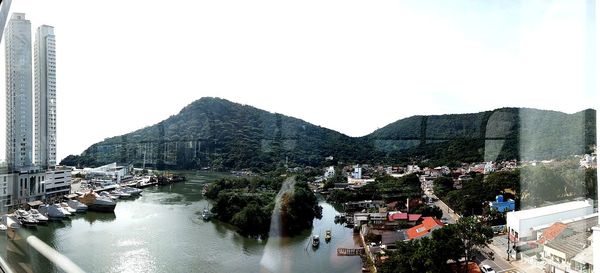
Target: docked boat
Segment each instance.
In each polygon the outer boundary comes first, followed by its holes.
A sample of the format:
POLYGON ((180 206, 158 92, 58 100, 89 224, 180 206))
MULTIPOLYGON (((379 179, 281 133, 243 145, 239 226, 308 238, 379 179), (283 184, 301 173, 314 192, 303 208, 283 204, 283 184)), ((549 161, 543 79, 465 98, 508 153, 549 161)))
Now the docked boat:
POLYGON ((38 208, 39 213, 45 216, 50 220, 55 221, 59 221, 65 218, 65 214, 64 214, 62 209, 54 205, 50 205, 46 204, 47 205, 43 205, 38 208))
POLYGON ((67 205, 68 203, 68 206, 74 209, 78 213, 83 213, 87 211, 88 209, 87 205, 84 204, 76 200, 68 200, 67 205))
POLYGON ((331 234, 331 230, 326 230, 325 239, 325 240, 327 243, 331 240, 332 236, 331 234))
POLYGON ((38 221, 38 224, 47 224, 49 218, 43 215, 36 209, 30 209, 29 212, 32 217, 38 221))
POLYGON ((143 191, 143 190, 131 187, 124 187, 120 189, 122 190, 121 191, 125 193, 129 194, 134 197, 137 196, 139 196, 143 191))
POLYGON ((115 206, 116 208, 116 203, 112 199, 107 197, 101 196, 91 191, 86 193, 81 197, 79 199, 80 202, 88 206, 89 211, 110 212, 114 212, 115 206))
POLYGON ((22 226, 31 227, 37 226, 38 222, 38 221, 26 211, 22 209, 18 209, 20 210, 15 211, 15 216, 22 226))
POLYGON ((7 230, 7 226, 5 224, 1 223, 0 224, 0 231, 6 231, 7 230))
POLYGON ((64 215, 65 216, 64 219, 70 219, 71 216, 75 214, 76 213, 71 213, 70 211, 63 207, 62 206, 60 203, 56 203, 56 204, 51 205, 55 207, 59 210, 62 211, 62 212, 64 215))
POLYGON ((7 228, 14 229, 19 229, 21 226, 20 221, 18 221, 14 215, 13 215, 6 214, 2 216, 2 222, 5 224, 7 228))
POLYGON ((313 235, 312 238, 312 246, 315 248, 319 246, 320 242, 320 240, 318 235, 313 235))
POLYGON ((111 194, 112 195, 117 196, 121 199, 130 198, 131 196, 131 194, 123 192, 123 191, 116 189, 118 190, 114 190, 110 192, 111 194))
POLYGON ((109 192, 105 191, 101 191, 99 195, 104 197, 109 198, 113 200, 117 200, 119 197, 120 196, 111 195, 109 192))
POLYGON ((74 214, 77 212, 76 209, 75 209, 71 207, 65 202, 62 202, 58 204, 62 207, 62 208, 67 210, 69 213, 74 214))

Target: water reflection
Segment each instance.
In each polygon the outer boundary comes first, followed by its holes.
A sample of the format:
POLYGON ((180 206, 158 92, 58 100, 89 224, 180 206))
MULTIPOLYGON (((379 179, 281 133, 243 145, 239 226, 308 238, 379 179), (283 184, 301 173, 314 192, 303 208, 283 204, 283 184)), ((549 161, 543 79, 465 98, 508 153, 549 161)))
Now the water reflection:
POLYGON ((83 219, 87 222, 91 224, 93 224, 97 221, 106 222, 111 222, 115 220, 117 215, 113 212, 108 213, 106 212, 101 213, 93 212, 88 212, 83 215, 83 219))

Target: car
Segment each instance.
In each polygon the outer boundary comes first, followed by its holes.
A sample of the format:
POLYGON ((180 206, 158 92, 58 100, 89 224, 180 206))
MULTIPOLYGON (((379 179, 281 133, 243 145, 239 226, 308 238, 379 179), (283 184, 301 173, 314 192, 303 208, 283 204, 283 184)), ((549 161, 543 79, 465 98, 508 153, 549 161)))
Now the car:
POLYGON ((448 224, 448 219, 446 217, 442 217, 441 220, 442 223, 447 224, 448 224))
POLYGON ((483 265, 480 265, 480 270, 481 268, 482 273, 496 273, 494 269, 490 266, 485 264, 481 264, 483 265))

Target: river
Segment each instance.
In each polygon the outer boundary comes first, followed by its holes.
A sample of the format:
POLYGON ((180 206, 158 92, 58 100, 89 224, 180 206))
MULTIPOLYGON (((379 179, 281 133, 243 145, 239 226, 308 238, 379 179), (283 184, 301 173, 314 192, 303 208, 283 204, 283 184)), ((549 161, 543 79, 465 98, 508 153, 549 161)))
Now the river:
MULTIPOLYGON (((323 209, 323 218, 314 220, 312 230, 291 238, 272 236, 267 240, 258 240, 241 236, 229 225, 215 221, 205 222, 201 219, 201 211, 210 204, 201 195, 202 184, 209 182, 216 177, 208 172, 188 175, 188 182, 167 186, 146 188, 140 198, 129 200, 119 200, 114 214, 90 212, 76 216, 71 220, 40 226, 34 229, 21 229, 18 234, 23 237, 33 234, 65 255, 87 272, 220 272, 360 272, 362 260, 358 257, 338 257, 335 250, 339 247, 353 247, 358 245, 351 229, 334 224, 335 208, 326 202, 319 202, 323 209), (333 237, 328 244, 322 239, 319 248, 314 249, 309 245, 311 234, 319 234, 323 239, 326 229, 331 229, 333 237)), ((61 272, 27 245, 23 240, 9 240, 4 236, 0 236, 0 254, 16 272, 61 272)))

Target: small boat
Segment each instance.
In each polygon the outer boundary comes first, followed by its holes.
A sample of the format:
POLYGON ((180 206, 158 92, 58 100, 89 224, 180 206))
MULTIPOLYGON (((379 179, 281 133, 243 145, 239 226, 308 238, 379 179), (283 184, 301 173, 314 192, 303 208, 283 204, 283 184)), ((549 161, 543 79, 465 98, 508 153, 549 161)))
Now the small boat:
POLYGON ((74 214, 77 212, 76 209, 73 208, 69 206, 66 202, 62 202, 61 204, 60 202, 60 206, 64 209, 66 209, 69 213, 74 214))
POLYGON ((19 229, 21 226, 19 222, 16 218, 16 216, 6 214, 2 216, 3 223, 8 227, 6 228, 15 229, 19 229))
POLYGON ((126 193, 122 191, 117 189, 117 190, 110 191, 111 195, 117 196, 122 199, 129 198, 132 196, 130 193, 126 193))
POLYGON ((65 218, 65 213, 64 215, 63 210, 53 205, 50 205, 46 204, 41 206, 38 209, 39 213, 45 216, 50 220, 56 221, 60 221, 65 218))
POLYGON ((134 196, 132 197, 139 196, 143 191, 143 190, 131 187, 124 187, 120 189, 120 190, 125 193, 130 194, 130 196, 134 196))
POLYGON ((2 223, 0 223, 0 231, 6 231, 7 230, 7 226, 2 223))
POLYGON ((120 196, 111 195, 109 192, 103 191, 98 195, 109 198, 113 200, 117 200, 119 197, 120 196))
POLYGON ((61 211, 64 215, 65 216, 64 219, 70 219, 70 217, 75 213, 68 212, 70 211, 60 205, 59 203, 58 203, 51 205, 61 211))
POLYGON ((315 248, 319 246, 320 242, 320 240, 318 235, 313 235, 312 238, 312 246, 315 248))
POLYGON ((331 234, 331 230, 326 230, 325 239, 325 240, 327 243, 331 240, 332 236, 331 234))
POLYGON ((29 212, 32 217, 37 220, 39 224, 47 224, 49 218, 43 215, 36 209, 30 209, 30 211, 29 212))
POLYGON ((33 227, 37 225, 38 223, 38 221, 26 211, 22 209, 18 209, 20 210, 15 211, 15 215, 18 221, 20 221, 21 225, 24 226, 29 227, 33 227))
POLYGON ((67 204, 72 208, 76 210, 77 213, 83 213, 87 211, 88 209, 87 205, 84 204, 76 200, 68 200, 67 204))
POLYGON ((202 216, 203 220, 207 221, 211 219, 212 217, 212 213, 206 208, 205 207, 202 213, 202 216))

